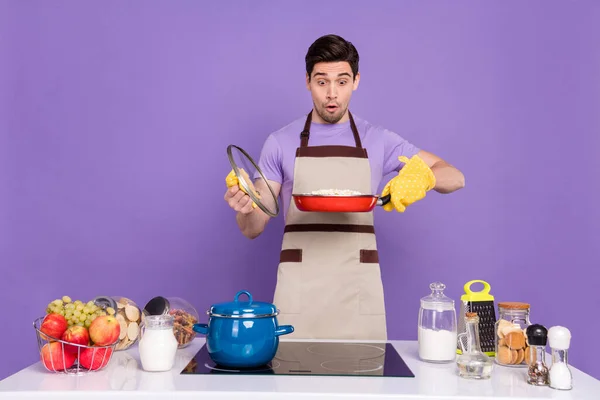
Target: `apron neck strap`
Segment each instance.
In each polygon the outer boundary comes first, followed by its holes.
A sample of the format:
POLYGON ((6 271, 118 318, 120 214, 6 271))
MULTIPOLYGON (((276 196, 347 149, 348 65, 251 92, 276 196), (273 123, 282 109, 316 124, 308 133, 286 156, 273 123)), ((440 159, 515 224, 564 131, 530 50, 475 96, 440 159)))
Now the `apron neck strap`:
MULTIPOLYGON (((310 134, 310 128, 312 120, 312 110, 308 114, 306 120, 303 131, 300 133, 301 143, 301 147, 308 147, 308 143, 310 134)), ((362 148, 362 146, 358 131, 352 115, 349 110, 348 112, 351 129, 353 133, 355 144, 357 148, 362 148)))

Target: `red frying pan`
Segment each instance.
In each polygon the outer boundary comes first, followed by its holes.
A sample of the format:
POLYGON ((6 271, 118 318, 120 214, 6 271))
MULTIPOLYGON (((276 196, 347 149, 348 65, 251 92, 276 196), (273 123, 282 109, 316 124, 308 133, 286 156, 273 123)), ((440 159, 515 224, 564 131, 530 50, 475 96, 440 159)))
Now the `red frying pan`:
POLYGON ((390 194, 382 197, 374 195, 332 195, 310 194, 293 194, 294 203, 300 211, 309 212, 368 212, 373 210, 375 206, 382 206, 386 204, 390 201, 390 194))

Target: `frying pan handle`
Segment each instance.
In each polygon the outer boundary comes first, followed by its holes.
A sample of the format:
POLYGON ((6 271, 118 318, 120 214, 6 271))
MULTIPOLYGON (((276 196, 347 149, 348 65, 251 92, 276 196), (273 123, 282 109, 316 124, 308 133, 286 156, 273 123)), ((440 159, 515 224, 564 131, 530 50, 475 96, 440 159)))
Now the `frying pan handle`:
POLYGON ((390 202, 391 198, 391 196, 389 193, 388 195, 378 198, 376 205, 379 206, 383 206, 390 202))

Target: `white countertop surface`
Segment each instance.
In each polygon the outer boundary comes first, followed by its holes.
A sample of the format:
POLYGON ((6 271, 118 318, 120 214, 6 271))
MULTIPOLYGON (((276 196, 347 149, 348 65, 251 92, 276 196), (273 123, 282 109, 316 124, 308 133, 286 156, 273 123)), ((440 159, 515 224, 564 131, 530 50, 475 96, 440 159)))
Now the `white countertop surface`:
POLYGON ((38 362, 1 381, 0 386, 0 399, 127 399, 142 398, 146 400, 171 398, 176 399, 307 399, 316 400, 337 399, 549 399, 600 399, 600 381, 572 367, 574 387, 571 391, 560 391, 545 387, 537 387, 527 384, 525 378, 525 368, 503 367, 495 364, 492 378, 484 381, 467 380, 457 376, 456 364, 433 364, 422 362, 417 357, 417 341, 390 341, 413 372, 416 378, 333 376, 295 376, 273 375, 266 376, 232 375, 181 375, 180 372, 195 355, 205 342, 204 337, 198 337, 189 347, 179 350, 175 366, 170 372, 152 373, 144 372, 141 368, 137 346, 115 353, 109 365, 103 370, 79 376, 50 373, 38 362))

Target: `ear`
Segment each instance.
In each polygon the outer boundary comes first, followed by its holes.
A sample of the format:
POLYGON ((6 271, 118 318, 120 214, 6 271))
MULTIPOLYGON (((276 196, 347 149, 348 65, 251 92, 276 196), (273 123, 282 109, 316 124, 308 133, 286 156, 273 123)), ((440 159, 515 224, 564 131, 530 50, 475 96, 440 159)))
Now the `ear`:
POLYGON ((307 72, 306 74, 306 87, 310 92, 310 78, 307 72))
POLYGON ((360 72, 357 72, 357 73, 354 80, 353 85, 353 91, 357 89, 359 85, 360 79, 360 72))

